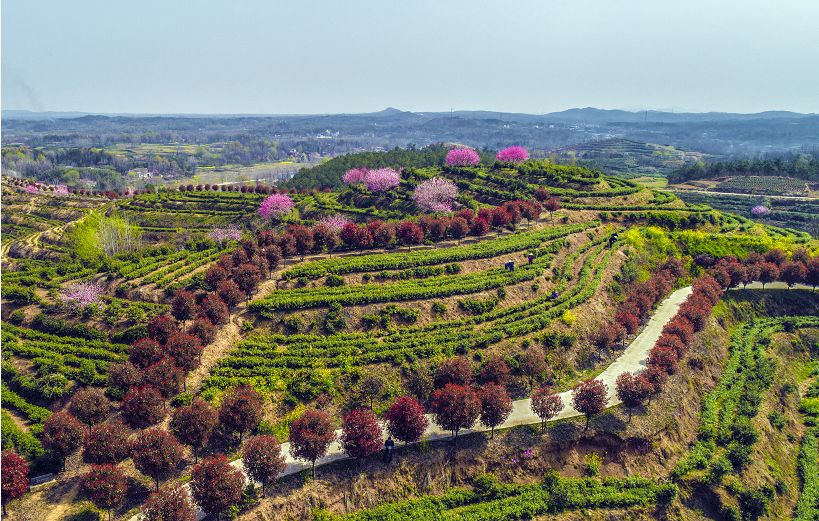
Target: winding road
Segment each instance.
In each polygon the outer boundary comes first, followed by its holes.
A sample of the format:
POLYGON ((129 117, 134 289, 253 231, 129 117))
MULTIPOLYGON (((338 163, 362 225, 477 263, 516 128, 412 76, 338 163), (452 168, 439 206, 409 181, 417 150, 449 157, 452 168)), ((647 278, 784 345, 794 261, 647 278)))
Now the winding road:
MULTIPOLYGON (((612 407, 621 404, 614 393, 616 377, 625 372, 639 372, 645 368, 648 354, 658 339, 664 326, 673 318, 680 306, 692 292, 692 287, 685 287, 675 291, 660 303, 650 320, 639 334, 611 365, 596 377, 608 386, 609 392, 607 407, 612 407)), ((539 424, 541 419, 531 411, 531 398, 513 401, 513 409, 509 417, 498 429, 503 429, 522 425, 539 424)), ((290 452, 290 443, 282 443, 282 450, 286 463, 286 467, 279 477, 288 476, 310 468, 310 464, 293 458, 290 452)), ((337 441, 332 443, 326 456, 316 461, 317 467, 348 458, 337 441)), ((421 441, 433 441, 451 438, 451 432, 443 430, 433 422, 432 418, 429 414, 429 426, 421 441)), ((560 393, 565 406, 551 421, 576 417, 582 415, 571 406, 571 390, 560 393)), ((461 431, 461 436, 490 430, 477 424, 474 428, 461 431)), ((242 459, 231 461, 231 465, 244 471, 242 459)), ((197 506, 197 521, 202 519, 206 516, 197 506)), ((133 517, 128 521, 139 521, 139 514, 133 517)), ((337 438, 342 433, 336 430, 337 438)))

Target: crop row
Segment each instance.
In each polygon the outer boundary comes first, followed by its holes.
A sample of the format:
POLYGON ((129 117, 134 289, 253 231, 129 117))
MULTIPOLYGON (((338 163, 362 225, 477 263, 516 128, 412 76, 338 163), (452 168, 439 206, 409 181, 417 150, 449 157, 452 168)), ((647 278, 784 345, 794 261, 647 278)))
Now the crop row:
POLYGON ((644 507, 659 503, 666 503, 675 497, 677 490, 673 484, 660 484, 641 477, 596 479, 590 478, 564 478, 551 474, 540 484, 500 484, 491 476, 479 476, 474 490, 455 488, 440 496, 429 495, 407 501, 392 503, 350 514, 335 516, 320 511, 315 517, 316 521, 418 521, 447 520, 456 521, 526 520, 545 515, 578 509, 644 507))
POLYGON ((819 428, 813 427, 805 432, 800 449, 797 464, 798 473, 802 483, 800 495, 795 508, 794 521, 810 521, 819 519, 819 428))
POLYGON ((27 460, 32 461, 44 454, 44 449, 41 443, 32 433, 24 431, 19 427, 5 410, 0 411, 0 430, 2 433, 2 450, 12 449, 27 460))
POLYGON ((330 274, 340 275, 350 273, 400 269, 470 260, 489 258, 514 252, 529 250, 538 247, 544 242, 573 234, 598 226, 600 221, 591 221, 586 223, 520 232, 510 235, 482 241, 474 244, 454 247, 383 254, 372 254, 320 260, 305 263, 285 271, 281 276, 286 279, 290 279, 302 277, 317 278, 330 274))

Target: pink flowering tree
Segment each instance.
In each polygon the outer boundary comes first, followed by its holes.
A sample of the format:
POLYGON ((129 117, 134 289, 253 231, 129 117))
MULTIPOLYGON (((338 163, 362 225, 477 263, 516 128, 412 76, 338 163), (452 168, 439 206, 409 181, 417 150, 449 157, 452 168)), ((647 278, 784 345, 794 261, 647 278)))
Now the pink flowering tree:
POLYGON ((520 163, 527 160, 529 156, 528 152, 523 146, 510 146, 499 151, 496 156, 496 161, 511 163, 520 163))
POLYGON ((342 178, 343 184, 352 185, 357 184, 363 182, 365 177, 369 171, 368 169, 364 168, 354 168, 347 171, 342 178))
POLYGON ((36 185, 28 185, 25 187, 25 191, 30 194, 34 194, 39 192, 39 190, 36 185))
POLYGON ((336 214, 332 215, 326 216, 319 221, 318 224, 326 226, 329 230, 337 233, 340 232, 345 225, 351 222, 348 218, 341 214, 336 214))
POLYGON ((295 206, 294 201, 288 196, 284 194, 273 194, 264 199, 258 210, 260 216, 265 219, 270 219, 277 218, 291 211, 295 206))
POLYGON ((448 151, 445 160, 446 165, 451 166, 473 166, 480 163, 480 157, 474 149, 466 147, 457 147, 459 148, 454 148, 448 151))
POLYGON ((101 302, 101 298, 104 292, 104 288, 97 284, 89 282, 81 282, 72 284, 62 291, 60 295, 60 300, 67 306, 75 310, 81 310, 101 302))
POLYGON ((60 196, 69 195, 69 191, 66 185, 56 185, 54 188, 53 193, 60 196))
POLYGON ((218 243, 221 243, 232 240, 241 240, 241 232, 237 226, 233 225, 229 225, 225 227, 215 227, 208 233, 208 237, 218 243))
POLYGON ((452 181, 439 177, 435 177, 419 184, 416 188, 413 194, 413 199, 415 203, 422 211, 433 212, 447 212, 452 210, 453 204, 458 192, 456 185, 452 181))
POLYGON ((752 208, 751 211, 752 216, 758 218, 767 216, 770 212, 770 210, 766 207, 761 205, 757 205, 752 208))
POLYGON ((390 168, 381 168, 374 170, 369 170, 364 177, 363 181, 368 190, 372 192, 386 191, 392 189, 400 184, 400 173, 390 168))

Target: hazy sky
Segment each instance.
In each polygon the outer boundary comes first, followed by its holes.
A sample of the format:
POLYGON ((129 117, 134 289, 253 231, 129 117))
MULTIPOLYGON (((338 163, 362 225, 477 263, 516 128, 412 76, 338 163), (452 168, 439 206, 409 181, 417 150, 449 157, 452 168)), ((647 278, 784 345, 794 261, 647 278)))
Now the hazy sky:
POLYGON ((539 113, 575 107, 750 112, 777 109, 819 113, 819 0, 372 0, 280 1, 248 0, 2 0, 2 108, 157 113, 311 113, 376 111, 388 106, 417 111, 477 109, 539 113))

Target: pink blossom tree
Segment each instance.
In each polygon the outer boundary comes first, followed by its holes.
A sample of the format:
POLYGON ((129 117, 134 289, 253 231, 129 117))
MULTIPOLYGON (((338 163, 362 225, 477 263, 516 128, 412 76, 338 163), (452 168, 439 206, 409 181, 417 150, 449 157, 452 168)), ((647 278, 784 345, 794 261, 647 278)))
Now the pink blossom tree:
POLYGON ((37 186, 35 185, 28 185, 25 187, 25 191, 30 194, 34 194, 39 192, 39 190, 37 186))
POLYGON ((374 170, 368 170, 364 177, 363 181, 368 190, 372 192, 386 191, 400 185, 400 173, 390 168, 381 168, 374 170))
POLYGON ((510 146, 499 151, 496 156, 496 161, 511 163, 520 163, 527 160, 529 156, 528 152, 523 146, 510 146))
POLYGON ((208 237, 218 243, 225 242, 231 240, 241 240, 241 232, 237 226, 233 225, 229 225, 225 227, 215 227, 208 233, 208 237))
POLYGON ((752 208, 751 211, 752 216, 756 217, 758 218, 767 216, 770 212, 770 210, 766 207, 761 205, 757 205, 752 208))
POLYGON ((271 219, 279 217, 291 211, 295 206, 294 201, 288 196, 284 194, 273 194, 264 199, 258 210, 260 216, 265 219, 271 219))
POLYGON ((331 232, 339 233, 346 224, 352 222, 348 218, 341 214, 335 214, 333 215, 326 216, 320 220, 317 224, 326 226, 331 232))
POLYGON ((418 207, 423 211, 434 212, 447 212, 452 210, 453 204, 458 192, 456 185, 452 181, 439 177, 435 177, 419 184, 415 189, 413 195, 413 199, 418 207))
POLYGON ((93 305, 101 302, 101 298, 104 292, 104 288, 100 285, 89 282, 82 282, 72 284, 62 291, 60 295, 60 299, 67 307, 77 310, 81 310, 93 305))
POLYGON ((60 196, 69 195, 69 191, 66 185, 56 185, 54 188, 53 193, 60 196))
POLYGON ((342 178, 343 183, 349 185, 357 184, 363 182, 365 177, 369 171, 368 169, 364 168, 354 168, 347 171, 342 178))
POLYGON ((460 147, 449 150, 445 159, 445 164, 448 166, 473 166, 480 163, 480 157, 474 149, 466 147, 460 147))

